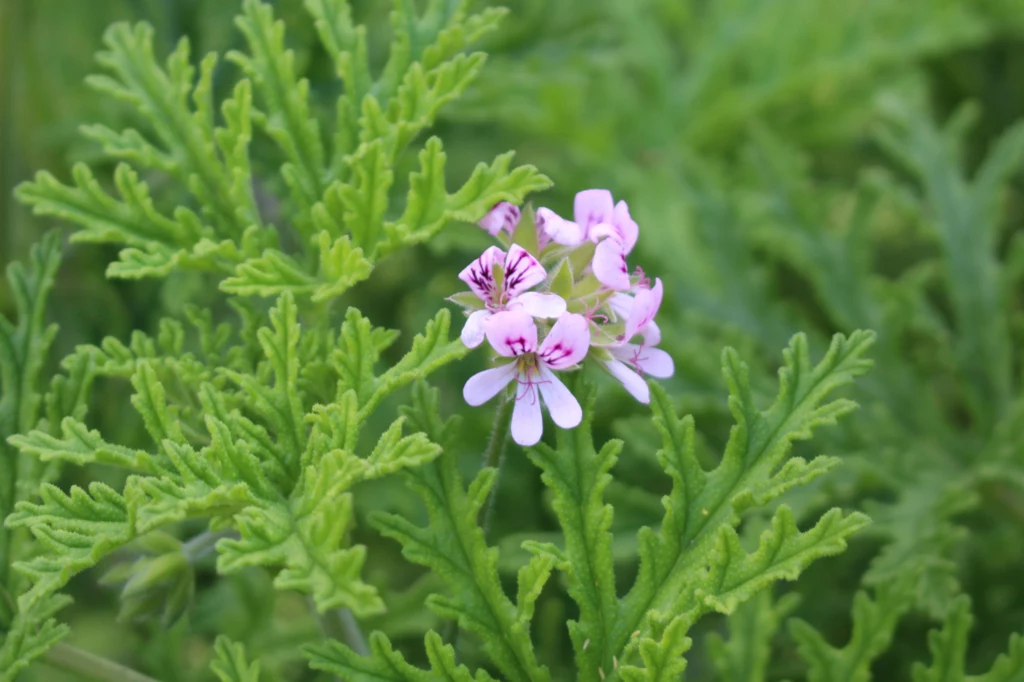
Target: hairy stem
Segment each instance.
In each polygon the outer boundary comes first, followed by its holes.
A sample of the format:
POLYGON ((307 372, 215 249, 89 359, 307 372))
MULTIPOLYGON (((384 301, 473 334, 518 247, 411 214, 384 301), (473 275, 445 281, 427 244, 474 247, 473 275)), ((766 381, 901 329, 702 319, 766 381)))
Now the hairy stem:
MULTIPOLYGON (((488 443, 482 459, 482 468, 495 467, 498 473, 493 486, 484 505, 480 525, 483 530, 485 542, 487 541, 494 512, 497 491, 500 484, 500 475, 507 447, 510 423, 515 402, 515 394, 507 391, 500 394, 499 403, 496 409, 493 427, 488 443)), ((457 621, 451 620, 446 623, 442 633, 442 639, 452 644, 458 654, 459 625, 457 621)))
POLYGON ((157 680, 107 659, 85 651, 68 644, 61 642, 53 646, 43 657, 43 661, 51 666, 76 675, 79 679, 90 680, 96 682, 158 682, 157 680))
POLYGON ((482 467, 487 468, 496 468, 498 473, 493 486, 484 505, 481 524, 486 542, 488 537, 496 503, 497 492, 500 484, 500 476, 508 441, 510 424, 515 403, 515 396, 505 392, 501 397, 496 410, 494 423, 487 449, 484 455, 482 467))
POLYGON ((366 638, 350 609, 344 608, 331 609, 325 613, 320 613, 310 598, 309 603, 315 614, 322 631, 327 636, 342 642, 359 655, 369 656, 369 649, 366 638))
POLYGON ((216 543, 221 539, 226 538, 239 538, 238 533, 231 530, 218 531, 216 532, 207 530, 182 544, 182 551, 192 564, 215 550, 216 543))

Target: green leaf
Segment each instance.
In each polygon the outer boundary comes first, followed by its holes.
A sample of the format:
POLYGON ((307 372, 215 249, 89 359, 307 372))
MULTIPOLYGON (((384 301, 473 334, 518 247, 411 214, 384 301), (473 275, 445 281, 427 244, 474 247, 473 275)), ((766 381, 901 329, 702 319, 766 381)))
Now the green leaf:
POLYGON ((872 601, 865 592, 860 592, 854 597, 853 614, 853 632, 847 645, 841 648, 832 647, 818 631, 802 620, 794 619, 790 622, 790 631, 796 641, 799 654, 808 665, 808 682, 823 682, 842 679, 852 682, 869 682, 871 662, 888 648, 899 620, 913 603, 913 582, 905 579, 898 582, 881 586, 876 591, 876 600, 872 601))
MULTIPOLYGON (((448 596, 432 595, 427 605, 441 617, 457 619, 461 627, 475 634, 481 639, 484 650, 506 678, 515 681, 551 679, 547 669, 537 663, 528 630, 516 620, 519 611, 505 595, 498 578, 496 549, 488 547, 476 519, 494 481, 494 469, 484 469, 466 490, 456 463, 451 453, 445 452, 430 464, 406 472, 407 483, 424 499, 429 519, 428 526, 417 526, 406 519, 392 514, 374 514, 370 522, 384 534, 400 542, 404 556, 412 562, 431 567, 452 589, 448 596)), ((428 427, 427 434, 435 442, 443 443, 451 425, 442 422, 436 412, 437 394, 421 388, 414 393, 414 407, 406 412, 411 422, 428 427)), ((525 604, 522 613, 529 612, 525 604)), ((529 597, 531 590, 522 592, 529 597)))
POLYGON ((912 673, 913 682, 963 682, 965 678, 964 669, 968 635, 973 623, 970 608, 971 603, 968 597, 961 595, 950 604, 947 619, 942 629, 929 632, 928 641, 933 661, 927 668, 921 663, 915 663, 912 673))
POLYGON ((15 564, 16 569, 30 578, 33 586, 18 598, 19 612, 28 613, 66 584, 73 575, 94 565, 106 555, 130 541, 134 536, 134 519, 130 502, 110 487, 94 481, 87 491, 75 486, 66 494, 50 484, 42 485, 39 503, 21 501, 4 522, 8 528, 28 528, 47 553, 15 564))
POLYGON ((19 611, 8 629, 0 638, 0 682, 14 682, 18 674, 68 634, 71 630, 66 624, 58 622, 53 615, 71 603, 71 599, 63 595, 53 595, 33 604, 32 609, 19 611))
POLYGON ((947 274, 946 289, 956 330, 953 342, 973 417, 987 428, 1005 411, 1011 398, 1012 357, 1010 331, 1004 314, 1007 288, 1001 280, 997 251, 1000 222, 996 213, 999 197, 1024 158, 1024 122, 1013 126, 995 143, 972 180, 961 171, 960 150, 971 110, 965 107, 943 128, 938 128, 928 115, 915 110, 890 110, 890 127, 880 132, 879 140, 895 159, 903 163, 920 181, 927 219, 933 226, 943 252, 947 274))
POLYGON ((451 316, 449 309, 441 309, 427 325, 423 333, 414 337, 411 349, 396 363, 377 379, 373 392, 361 409, 361 415, 368 415, 385 396, 410 383, 423 379, 441 367, 465 356, 469 351, 460 340, 449 340, 451 316))
POLYGON ((720 682, 764 682, 767 678, 767 667, 771 658, 771 643, 782 622, 795 608, 800 599, 798 594, 791 592, 777 602, 773 602, 771 590, 763 590, 751 599, 738 607, 728 620, 729 640, 725 640, 717 633, 709 633, 708 650, 720 682))
POLYGON ((88 429, 86 425, 72 417, 67 417, 60 423, 61 437, 55 437, 42 430, 32 431, 27 434, 12 436, 8 442, 23 452, 34 456, 45 462, 55 460, 66 461, 80 465, 90 463, 106 464, 129 470, 153 474, 159 472, 159 468, 147 452, 107 443, 97 431, 88 429))
POLYGON ((287 160, 280 171, 291 192, 292 200, 301 212, 295 225, 310 238, 308 221, 305 217, 323 193, 325 174, 325 154, 317 122, 309 108, 309 81, 296 77, 294 52, 284 46, 285 23, 274 19, 272 6, 255 0, 246 0, 243 4, 243 13, 235 22, 246 38, 251 54, 233 51, 227 57, 240 66, 251 80, 261 99, 262 111, 254 112, 254 119, 278 145, 287 160))
MULTIPOLYGON (((199 81, 194 80, 195 70, 189 59, 189 42, 181 39, 162 69, 153 55, 153 27, 143 23, 131 27, 124 22, 110 27, 103 37, 107 49, 96 58, 112 76, 91 76, 87 82, 103 94, 121 101, 144 118, 155 133, 160 144, 153 143, 132 129, 117 133, 104 126, 86 126, 82 132, 102 144, 106 154, 170 173, 191 191, 202 207, 204 215, 226 236, 239 236, 258 214, 251 193, 238 191, 237 178, 233 176, 241 151, 237 149, 226 165, 218 155, 211 97, 213 73, 217 58, 210 54, 201 62, 199 81)), ((242 123, 229 120, 228 136, 242 123)), ((245 142, 235 130, 236 145, 245 142)))
POLYGON ((221 682, 259 682, 260 676, 260 662, 248 662, 244 645, 240 643, 231 641, 227 636, 219 635, 214 644, 214 653, 215 657, 210 666, 212 672, 217 675, 221 682))
POLYGON ((569 593, 580 609, 579 619, 569 623, 580 679, 597 679, 599 669, 610 672, 616 652, 610 648, 612 632, 620 617, 620 607, 616 594, 610 527, 613 519, 613 508, 604 502, 603 494, 611 478, 610 472, 622 447, 621 441, 610 441, 596 452, 590 435, 595 391, 588 387, 582 401, 586 417, 579 428, 557 431, 557 447, 553 449, 542 444, 528 451, 531 460, 543 471, 542 479, 555 495, 552 504, 565 537, 565 548, 557 567, 566 575, 569 593))
MULTIPOLYGON (((17 311, 15 324, 0 315, 0 453, 0 518, 7 518, 24 492, 36 488, 43 474, 31 461, 20 457, 6 441, 14 434, 27 431, 38 424, 44 404, 40 376, 56 331, 56 326, 45 324, 46 303, 60 265, 61 241, 59 233, 50 232, 30 250, 28 268, 18 262, 8 266, 6 274, 17 311)), ((14 553, 13 533, 0 526, 0 591, 12 596, 17 594, 9 568, 18 557, 14 553)), ((0 598, 0 627, 8 625, 14 616, 8 599, 0 598)), ((67 402, 68 396, 60 396, 64 384, 57 382, 45 402, 48 412, 54 401, 67 402)), ((87 367, 81 368, 75 379, 86 384, 92 379, 87 367)), ((73 410, 79 402, 78 397, 72 397, 67 407, 73 410)))
POLYGON ((425 638, 426 653, 430 667, 429 671, 421 670, 407 663, 401 653, 394 650, 384 633, 374 632, 370 637, 371 655, 366 657, 359 656, 345 645, 334 640, 314 645, 307 645, 304 649, 313 669, 325 671, 351 682, 493 682, 493 678, 480 669, 474 677, 464 665, 456 665, 453 647, 444 644, 436 632, 430 631, 425 638))
POLYGON ((754 404, 747 369, 732 349, 723 354, 724 371, 730 387, 730 407, 738 423, 732 430, 721 464, 710 472, 704 470, 695 454, 692 418, 678 418, 668 396, 656 383, 651 386, 655 423, 665 442, 657 457, 672 479, 672 492, 664 501, 666 512, 660 531, 640 530, 640 572, 632 589, 623 600, 621 615, 612 636, 611 650, 622 652, 636 631, 645 632, 648 611, 675 613, 702 562, 712 557, 709 581, 695 596, 703 607, 728 612, 773 579, 792 578, 809 559, 840 551, 845 536, 864 525, 863 516, 840 517, 836 511, 828 513, 813 530, 798 535, 789 510, 780 510, 758 553, 735 564, 730 560, 737 546, 733 529, 739 520, 737 503, 746 506, 753 499, 767 503, 766 495, 785 487, 763 485, 785 461, 793 441, 810 438, 814 427, 831 424, 855 406, 846 399, 824 402, 829 393, 868 371, 871 363, 862 357, 875 338, 868 332, 856 332, 849 337, 836 335, 825 358, 815 367, 811 363, 805 337, 796 335, 785 353, 778 396, 768 411, 759 411, 754 404), (762 559, 772 546, 792 548, 791 558, 777 565, 762 559))
POLYGON ((568 259, 563 259, 551 277, 550 292, 560 296, 565 299, 571 298, 573 285, 573 274, 568 259))
POLYGON ((352 243, 347 236, 340 237, 331 243, 329 233, 323 230, 319 236, 320 264, 319 276, 322 282, 315 290, 312 296, 314 303, 340 296, 357 283, 369 278, 372 271, 372 265, 365 257, 362 249, 353 247, 352 243))

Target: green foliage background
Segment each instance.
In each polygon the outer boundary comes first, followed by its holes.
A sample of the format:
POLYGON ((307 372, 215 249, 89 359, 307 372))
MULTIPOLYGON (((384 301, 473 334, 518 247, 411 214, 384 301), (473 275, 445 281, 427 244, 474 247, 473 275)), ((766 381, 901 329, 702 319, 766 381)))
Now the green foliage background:
MULTIPOLYGON (((479 47, 489 55, 482 77, 442 112, 431 132, 445 140, 448 177, 465 179, 478 163, 514 148, 517 164, 534 164, 556 184, 531 200, 567 212, 576 190, 604 186, 628 201, 642 232, 634 259, 665 282, 667 297, 658 320, 678 371, 662 384, 676 411, 696 417, 698 458, 708 468, 725 448, 731 422, 720 360, 723 346, 734 346, 749 364, 752 396, 764 408, 773 396, 780 349, 804 331, 813 357, 821 357, 834 333, 875 330, 874 370, 847 391, 862 408, 794 451, 808 460, 820 452, 842 461, 827 475, 782 496, 802 528, 835 505, 873 518, 843 554, 814 563, 794 582, 761 593, 729 616, 704 619, 690 633, 689 680, 961 680, 966 672, 988 682, 1024 679, 1024 645, 1010 633, 1024 632, 1024 295, 1024 185, 1024 4, 1016 0, 558 0, 507 0, 510 13, 479 47)), ((208 0, 8 0, 0 5, 0 253, 5 264, 28 257, 29 249, 54 222, 13 201, 13 188, 43 168, 69 182, 71 162, 86 161, 106 187, 115 166, 77 128, 98 121, 116 130, 129 125, 131 112, 84 86, 106 27, 117 20, 149 21, 161 59, 184 34, 197 55, 243 45, 233 22, 239 3, 208 0)), ((69 583, 75 603, 62 613, 75 645, 169 680, 201 679, 217 634, 227 634, 260 655, 266 679, 314 679, 297 648, 321 635, 303 597, 273 592, 268 575, 256 568, 218 579, 210 556, 196 565, 194 610, 167 630, 159 618, 118 624, 118 589, 95 586, 102 571, 90 570, 69 583)), ((61 326, 50 362, 109 335, 127 341, 133 329, 156 335, 161 317, 181 314, 186 300, 226 318, 228 311, 194 274, 176 273, 165 280, 107 280, 103 272, 118 250, 81 242, 67 246, 47 316, 61 326)), ((624 439, 605 499, 615 508, 613 553, 619 582, 638 571, 637 527, 659 523, 669 484, 655 458, 658 434, 649 409, 603 381, 594 408, 594 443, 624 439)), ((378 326, 398 329, 407 340, 420 331, 457 286, 456 273, 487 243, 486 234, 456 220, 435 238, 386 260, 347 298, 378 326)), ((420 661, 423 632, 441 622, 422 606, 439 581, 402 559, 398 545, 366 522, 372 513, 422 514, 406 487, 371 481, 357 502, 355 540, 368 546, 367 581, 391 586, 387 613, 362 620, 420 661)), ((490 537, 502 550, 497 570, 507 589, 528 557, 521 540, 558 540, 551 496, 542 492, 543 450, 526 457, 514 448, 502 473, 490 537)), ((319 107, 338 95, 331 62, 299 0, 278 0, 274 5, 319 107)), ((460 406, 461 383, 484 364, 480 353, 433 376, 446 410, 462 414, 457 450, 467 478, 478 466, 492 414, 460 406)), ((90 400, 90 423, 109 442, 142 447, 147 437, 124 382, 98 381, 90 400)), ((574 649, 564 621, 578 616, 561 588, 548 587, 537 601, 533 633, 538 654, 557 678, 574 649)), ((354 17, 376 36, 387 36, 388 3, 353 1, 354 17)), ((123 482, 109 468, 92 464, 64 469, 59 485, 123 482)), ((758 512, 745 516, 742 536, 752 541, 771 518, 758 512)), ((27 680, 73 680, 39 664, 24 673, 27 680)), ((12 291, 0 288, 0 312, 16 318, 12 291)), ((370 52, 375 69, 385 60, 386 40, 373 39, 370 52)), ((227 97, 234 79, 217 71, 212 86, 227 97)), ((401 173, 414 169, 415 158, 402 159, 401 173)))

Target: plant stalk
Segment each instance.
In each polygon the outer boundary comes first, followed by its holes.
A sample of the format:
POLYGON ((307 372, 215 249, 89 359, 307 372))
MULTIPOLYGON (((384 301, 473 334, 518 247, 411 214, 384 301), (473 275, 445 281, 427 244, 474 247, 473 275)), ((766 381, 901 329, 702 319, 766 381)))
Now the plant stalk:
MULTIPOLYGON (((499 485, 506 452, 512 415, 515 404, 515 392, 506 391, 501 394, 500 401, 496 409, 494 421, 487 448, 482 459, 482 468, 497 468, 497 476, 483 508, 483 512, 480 524, 487 542, 496 504, 496 495, 499 485)), ((449 620, 442 631, 442 640, 452 644, 458 659, 460 630, 457 620, 449 620)))
POLYGON ((310 597, 308 601, 324 634, 329 637, 341 641, 360 656, 369 656, 369 649, 366 638, 354 616, 351 610, 347 608, 332 609, 324 613, 318 611, 313 601, 310 597))
POLYGON ((85 651, 66 643, 59 642, 47 651, 42 660, 51 666, 76 675, 81 679, 90 680, 94 682, 158 682, 158 680, 121 665, 110 660, 85 651))
POLYGON ((483 515, 480 523, 486 542, 488 538, 496 504, 496 498, 508 443, 510 426, 515 400, 514 393, 510 394, 506 391, 502 394, 501 401, 496 409, 495 418, 487 449, 484 455, 482 468, 494 468, 498 471, 494 483, 483 508, 483 515))

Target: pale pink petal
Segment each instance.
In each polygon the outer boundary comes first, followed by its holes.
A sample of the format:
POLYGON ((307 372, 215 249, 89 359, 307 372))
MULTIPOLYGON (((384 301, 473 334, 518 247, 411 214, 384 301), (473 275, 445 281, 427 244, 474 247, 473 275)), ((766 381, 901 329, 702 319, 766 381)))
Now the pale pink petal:
POLYGON ((590 331, 588 319, 578 314, 564 313, 559 318, 542 343, 537 353, 540 360, 546 365, 554 369, 561 369, 578 363, 583 360, 589 350, 590 340, 590 331))
POLYGON ((670 355, 661 349, 632 344, 625 344, 622 346, 610 349, 611 353, 618 359, 640 372, 659 378, 667 378, 672 376, 674 372, 674 363, 670 355))
POLYGON ((472 406, 479 406, 490 400, 512 381, 516 373, 516 363, 513 362, 502 366, 485 370, 476 374, 469 379, 464 386, 463 394, 466 402, 472 406))
POLYGON ((625 201, 619 201, 616 205, 614 211, 614 225, 623 244, 624 250, 626 254, 630 253, 634 247, 638 238, 639 229, 635 221, 631 218, 628 207, 625 201))
POLYGON ((602 223, 613 224, 614 214, 614 204, 611 192, 603 189, 592 189, 582 191, 576 194, 574 202, 574 219, 583 231, 585 238, 590 238, 590 228, 602 223))
POLYGON ((549 209, 541 207, 537 210, 535 220, 539 233, 545 235, 556 243, 573 247, 577 246, 583 242, 585 237, 584 232, 576 223, 564 219, 549 209))
POLYGON ((579 425, 582 419, 582 410, 578 401, 568 389, 549 368, 542 365, 540 369, 540 379, 538 383, 541 395, 555 424, 566 429, 573 428, 579 425))
POLYGON ((509 202, 499 202, 480 220, 478 224, 489 232, 492 236, 496 236, 503 230, 507 231, 509 234, 513 233, 520 220, 520 209, 509 202))
POLYGON ((529 378, 523 377, 521 373, 517 379, 520 383, 517 389, 516 399, 511 422, 511 431, 514 441, 522 446, 534 446, 540 439, 543 431, 543 420, 541 410, 540 396, 537 390, 537 385, 529 378))
POLYGON ((493 314, 486 310, 477 310, 470 314, 461 333, 461 340, 467 348, 474 348, 480 345, 483 341, 485 337, 484 324, 489 317, 493 314))
POLYGON ((662 337, 660 328, 653 319, 639 331, 643 336, 645 345, 651 347, 659 345, 662 337))
POLYGON ((647 326, 654 318, 661 304, 663 296, 663 286, 659 277, 655 282, 655 286, 651 289, 642 289, 634 296, 634 303, 626 322, 625 329, 622 340, 627 341, 647 326))
POLYGON ((616 227, 610 223, 599 223, 590 226, 587 232, 587 239, 596 243, 605 238, 621 239, 619 233, 616 227))
POLYGON ((630 286, 628 271, 625 254, 620 243, 615 239, 610 238, 602 241, 597 245, 592 265, 595 276, 606 287, 616 290, 627 290, 630 286))
POLYGON ((505 261, 505 254, 499 247, 493 246, 487 249, 480 257, 475 260, 460 273, 458 277, 467 284, 478 297, 486 302, 496 303, 498 294, 493 274, 493 265, 505 261))
POLYGON ((504 290, 508 298, 513 298, 533 287, 546 279, 547 273, 534 256, 520 246, 515 244, 510 247, 504 262, 504 290))
POLYGON ((510 310, 497 313, 490 317, 485 327, 486 337, 496 352, 505 357, 513 357, 536 351, 537 347, 537 329, 532 317, 523 310, 510 310))
POLYGON ((526 292, 509 301, 507 308, 511 310, 516 309, 521 309, 534 317, 547 318, 556 318, 566 311, 566 303, 563 298, 555 294, 548 294, 536 292, 526 292))
POLYGON ((621 382, 628 392, 640 402, 646 404, 650 402, 649 388, 646 382, 642 378, 632 371, 624 364, 616 360, 604 361, 605 366, 614 378, 621 382))
POLYGON ((627 319, 634 303, 632 296, 622 293, 614 293, 608 300, 610 307, 615 315, 623 320, 627 319))

